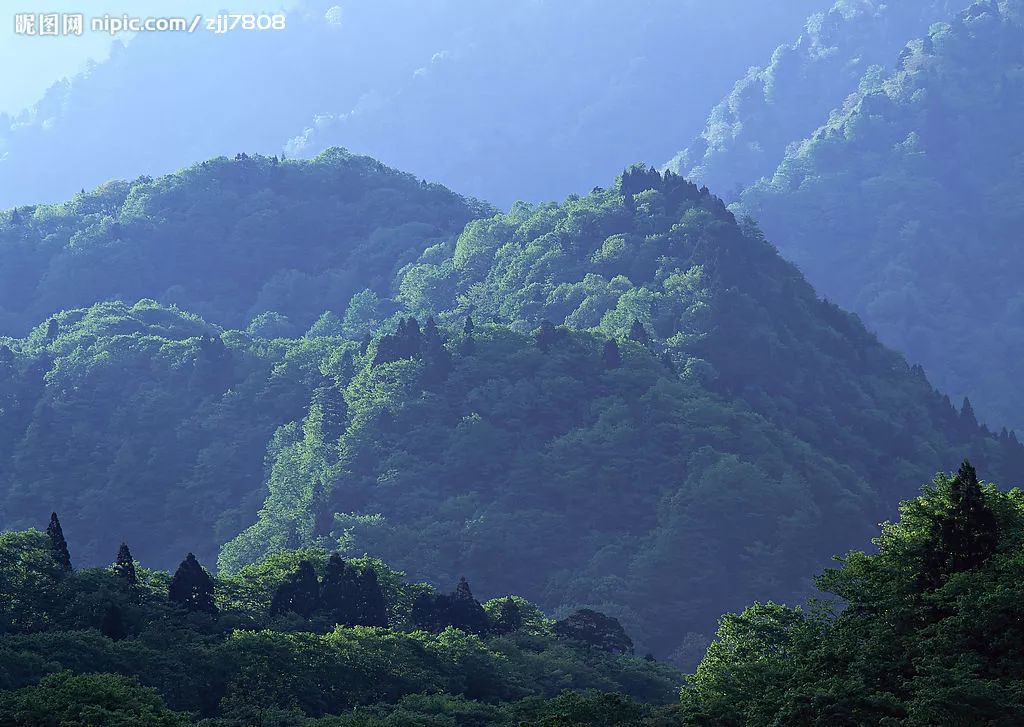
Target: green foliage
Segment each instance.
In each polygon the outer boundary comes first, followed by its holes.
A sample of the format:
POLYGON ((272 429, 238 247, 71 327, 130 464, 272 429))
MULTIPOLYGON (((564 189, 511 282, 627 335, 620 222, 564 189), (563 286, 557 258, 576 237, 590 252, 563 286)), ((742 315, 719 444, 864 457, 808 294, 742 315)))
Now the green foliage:
POLYGON ((38 685, 0 694, 0 722, 25 727, 50 727, 55 724, 64 727, 137 727, 141 725, 156 727, 186 727, 192 723, 186 716, 170 712, 154 690, 141 687, 132 679, 108 674, 92 674, 76 675, 61 673, 44 678, 38 685))
POLYGON ((131 306, 112 302, 59 314, 60 335, 47 342, 44 326, 23 339, 6 340, 11 359, 0 379, 0 525, 9 529, 37 523, 39 502, 46 501, 61 513, 63 529, 79 544, 74 556, 76 565, 108 564, 119 541, 131 542, 139 559, 161 566, 176 564, 191 547, 202 560, 213 560, 218 546, 256 515, 264 473, 263 459, 276 428, 301 416, 314 390, 328 382, 319 368, 329 354, 338 356, 356 345, 328 339, 258 341, 236 332, 224 332, 178 310, 143 301, 131 306))
POLYGON ((1022 220, 1020 200, 1024 150, 1017 130, 1024 121, 1024 22, 1019 1, 993 2, 985 0, 952 17, 906 47, 893 71, 870 78, 819 128, 791 147, 772 177, 745 190, 735 211, 755 217, 786 256, 794 260, 822 293, 860 315, 883 341, 926 369, 931 379, 957 400, 969 394, 983 422, 1021 428, 1024 403, 1017 380, 1020 341, 1024 340, 1018 279, 1022 261, 1017 239, 1022 220))
MULTIPOLYGON (((681 682, 680 674, 665 666, 583 649, 555 638, 535 605, 509 596, 521 615, 517 630, 478 628, 479 635, 467 633, 471 619, 461 629, 449 627, 433 633, 412 629, 396 617, 392 627, 344 626, 311 612, 309 619, 283 609, 270 595, 330 572, 339 562, 316 550, 284 551, 227 578, 210 577, 190 557, 175 576, 138 569, 134 586, 111 568, 63 571, 42 532, 6 532, 0 538, 0 602, 5 620, 0 631, 0 723, 44 725, 47 713, 71 725, 192 724, 163 706, 212 720, 205 725, 283 724, 304 725, 314 716, 355 714, 354 707, 376 705, 383 711, 405 697, 424 693, 466 704, 467 708, 505 713, 499 704, 528 698, 535 712, 564 689, 622 692, 622 701, 645 713, 648 704, 672 702, 681 682), (210 614, 208 595, 215 590, 218 612, 210 614), (188 581, 202 580, 200 588, 188 588, 188 581)), ((406 584, 402 576, 383 565, 362 559, 344 564, 359 584, 368 582, 367 573, 380 573, 378 592, 401 613, 411 593, 430 589, 406 584)), ((466 589, 458 590, 455 601, 470 600, 488 625, 492 619, 466 589)))
POLYGON ((817 580, 822 590, 839 596, 842 605, 819 602, 809 611, 762 603, 723 618, 717 637, 681 695, 687 724, 738 724, 749 725, 812 724, 913 725, 960 724, 1009 725, 1024 706, 1020 680, 1024 670, 1024 630, 1021 625, 1021 579, 1024 557, 1024 497, 1018 489, 1003 493, 991 485, 979 484, 971 467, 965 463, 955 478, 939 474, 922 496, 901 505, 899 522, 883 524, 876 554, 852 552, 817 580))
MULTIPOLYGON (((252 334, 271 337, 293 330, 286 320, 304 330, 327 308, 341 314, 344 303, 367 288, 386 294, 396 272, 436 240, 453 235, 469 220, 490 209, 374 161, 334 148, 308 161, 241 155, 233 160, 218 157, 164 177, 109 183, 63 204, 31 207, 17 219, 0 220, 0 254, 6 262, 0 273, 0 333, 21 334, 42 316, 115 298, 131 301, 147 298, 181 306, 219 324, 241 328, 253 316, 252 334)), ((349 327, 362 325, 359 314, 353 314, 349 327)))
POLYGON ((416 303, 442 323, 431 326, 401 311, 380 331, 340 385, 346 419, 327 435, 319 406, 311 405, 304 420, 291 425, 271 461, 268 497, 256 523, 223 547, 218 565, 230 573, 274 550, 308 544, 351 555, 373 554, 432 584, 449 584, 466 574, 482 595, 512 588, 560 615, 588 606, 618 618, 644 652, 691 661, 726 603, 738 608, 758 597, 789 601, 809 591, 806 573, 821 569, 830 553, 848 550, 907 492, 906 483, 967 455, 999 474, 1019 472, 1024 452, 1010 437, 999 440, 957 413, 917 370, 880 345, 854 318, 823 301, 750 225, 738 224, 718 199, 679 178, 637 166, 628 170, 613 188, 569 199, 562 205, 516 206, 509 213, 469 224, 455 245, 429 251, 417 265, 445 278, 445 292, 416 303))

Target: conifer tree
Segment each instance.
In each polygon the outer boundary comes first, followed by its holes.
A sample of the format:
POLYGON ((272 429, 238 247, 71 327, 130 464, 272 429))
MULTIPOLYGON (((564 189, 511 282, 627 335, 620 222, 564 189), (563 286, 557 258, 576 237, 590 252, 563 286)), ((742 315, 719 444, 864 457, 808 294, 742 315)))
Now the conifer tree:
POLYGON ((977 419, 970 401, 966 396, 961 407, 960 418, 961 428, 964 433, 969 434, 974 432, 979 427, 977 419))
POLYGON ((356 625, 358 618, 358 598, 359 580, 354 569, 345 562, 337 553, 333 553, 329 559, 320 586, 319 606, 332 623, 351 626, 356 625))
POLYGON ((57 514, 53 511, 46 532, 49 538, 53 555, 62 570, 70 572, 72 567, 69 551, 57 514))
POLYGON ((468 633, 483 634, 489 630, 490 624, 488 616, 480 603, 474 597, 465 577, 461 577, 455 591, 452 595, 452 611, 453 621, 452 625, 468 633))
POLYGON ((634 319, 631 328, 629 336, 630 340, 638 342, 645 346, 650 343, 650 338, 645 327, 643 325, 638 319, 634 319))
POLYGON ((316 574, 311 562, 307 560, 301 560, 295 572, 287 575, 278 586, 273 596, 270 610, 272 614, 278 614, 286 612, 293 612, 305 618, 309 618, 317 608, 320 602, 319 586, 316 574))
POLYGON ((603 364, 606 369, 614 369, 620 367, 622 362, 621 355, 617 342, 613 339, 609 339, 605 344, 602 354, 602 360, 603 364))
POLYGON ((545 319, 541 323, 539 328, 535 334, 535 340, 539 349, 546 353, 550 348, 559 338, 557 329, 551 322, 545 319))
POLYGON ((375 569, 368 566, 359 574, 358 580, 357 625, 383 627, 388 627, 388 619, 385 599, 375 569))
POLYGON ((950 511, 942 524, 941 537, 944 550, 949 554, 951 571, 956 572, 973 569, 983 564, 995 551, 998 542, 997 523, 993 512, 986 502, 974 467, 965 459, 950 485, 950 511))
POLYGON ((467 316, 464 323, 463 334, 467 336, 472 336, 474 332, 475 327, 474 322, 471 316, 467 316))
POLYGON ((201 612, 216 615, 218 610, 215 604, 214 584, 208 573, 198 562, 193 553, 188 553, 173 576, 169 588, 169 600, 180 605, 193 612, 201 612))
POLYGON ((54 340, 58 337, 59 331, 59 324, 56 318, 50 318, 48 324, 45 339, 48 343, 54 340))
POLYGON ((132 555, 127 544, 122 541, 113 568, 114 572, 120 577, 129 585, 135 586, 138 583, 137 574, 132 555))

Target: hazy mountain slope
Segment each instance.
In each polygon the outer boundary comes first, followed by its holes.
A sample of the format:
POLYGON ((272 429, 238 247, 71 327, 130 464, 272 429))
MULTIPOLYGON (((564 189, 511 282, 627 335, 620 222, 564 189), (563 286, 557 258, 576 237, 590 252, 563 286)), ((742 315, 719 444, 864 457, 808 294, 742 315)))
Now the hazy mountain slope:
POLYGON ((777 47, 766 67, 753 67, 712 111, 701 135, 669 162, 669 169, 727 194, 771 175, 785 154, 788 145, 808 135, 826 119, 831 110, 841 105, 845 97, 856 90, 867 71, 874 76, 893 65, 897 54, 909 39, 923 35, 932 23, 947 19, 964 6, 962 0, 906 0, 886 3, 873 0, 840 0, 829 11, 810 16, 803 33, 795 42, 777 47))
POLYGON ((467 572, 486 593, 499 579, 556 612, 588 604, 619 616, 645 649, 692 659, 721 608, 753 598, 791 599, 809 586, 803 576, 862 539, 921 478, 969 453, 1015 481, 1024 471, 1024 451, 1014 438, 992 436, 932 389, 923 374, 877 342, 853 317, 817 299, 807 282, 752 230, 739 227, 720 201, 679 178, 634 168, 612 187, 559 205, 517 206, 510 214, 472 223, 455 244, 435 247, 403 274, 402 300, 423 319, 432 310, 453 327, 446 333, 406 322, 332 370, 339 391, 312 404, 306 418, 284 430, 270 472, 270 494, 258 522, 222 550, 221 565, 231 570, 277 548, 312 542, 383 556, 415 575, 438 583, 467 572), (595 331, 577 334, 544 326, 524 335, 544 318, 595 331), (470 334, 459 333, 470 310, 477 323, 470 334), (511 320, 514 330, 483 321, 511 320))
POLYGON ((51 313, 117 297, 131 302, 146 297, 179 305, 220 325, 244 327, 252 317, 270 310, 285 315, 300 333, 326 309, 342 310, 353 294, 370 287, 386 295, 396 270, 439 239, 457 234, 468 220, 490 209, 371 160, 334 149, 310 161, 285 161, 260 156, 206 161, 165 177, 109 183, 62 204, 17 208, 0 215, 0 333, 19 334, 51 313))
POLYGON ((519 198, 549 199, 588 189, 593 178, 608 178, 636 159, 659 160, 673 153, 672 137, 697 133, 704 112, 744 70, 785 39, 808 13, 824 6, 827 0, 792 0, 781 5, 752 6, 745 0, 710 3, 671 0, 556 2, 506 2, 502 0, 383 0, 367 3, 338 0, 310 0, 289 11, 284 31, 141 35, 107 61, 53 87, 36 107, 15 118, 0 118, 0 207, 60 200, 114 178, 163 174, 203 159, 240 152, 277 154, 288 145, 307 155, 338 144, 503 206, 519 198))
POLYGON ((938 386, 958 398, 968 394, 986 421, 1020 427, 1023 399, 1016 379, 1024 343, 1019 280, 1024 270, 1019 241, 1022 222, 1024 151, 1017 129, 1024 123, 1024 30, 1020 1, 978 3, 949 24, 937 28, 902 55, 900 71, 867 86, 826 124, 789 153, 773 177, 744 192, 736 212, 755 216, 768 234, 822 292, 860 315, 882 340, 924 366, 938 386))

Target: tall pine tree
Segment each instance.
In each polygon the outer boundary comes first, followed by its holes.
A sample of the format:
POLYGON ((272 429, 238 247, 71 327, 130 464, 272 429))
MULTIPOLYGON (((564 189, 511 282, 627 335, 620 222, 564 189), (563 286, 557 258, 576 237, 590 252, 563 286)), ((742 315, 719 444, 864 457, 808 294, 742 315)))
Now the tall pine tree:
POLYGON ((214 584, 208 573, 198 562, 193 553, 188 553, 173 576, 169 588, 169 599, 193 612, 200 612, 216 615, 218 610, 215 604, 215 593, 214 584))
POLYGON ((49 538, 53 555, 62 570, 70 572, 72 569, 72 565, 68 548, 57 513, 53 512, 48 526, 46 532, 49 538))
POLYGON ((136 585, 138 581, 137 574, 132 555, 127 544, 122 542, 118 552, 116 560, 113 567, 114 572, 129 585, 136 585))

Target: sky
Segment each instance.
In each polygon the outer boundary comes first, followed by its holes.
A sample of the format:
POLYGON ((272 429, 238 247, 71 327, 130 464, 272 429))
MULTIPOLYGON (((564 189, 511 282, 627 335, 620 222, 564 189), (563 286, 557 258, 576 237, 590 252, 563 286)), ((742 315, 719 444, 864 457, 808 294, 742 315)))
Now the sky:
MULTIPOLYGON (((114 38, 104 32, 89 30, 89 17, 130 15, 134 17, 192 17, 198 15, 211 16, 223 10, 238 12, 260 12, 260 7, 275 8, 290 3, 274 2, 223 0, 47 0, 46 4, 33 0, 11 0, 0 7, 0 69, 15 69, 15 73, 4 73, 4 81, 0 86, 0 112, 14 115, 35 103, 52 83, 81 71, 90 59, 99 62, 108 57, 114 38), (43 11, 50 13, 80 13, 86 18, 83 36, 34 37, 16 34, 16 15, 24 13, 38 14, 43 11)), ((130 42, 132 34, 118 34, 116 40, 130 42)))

